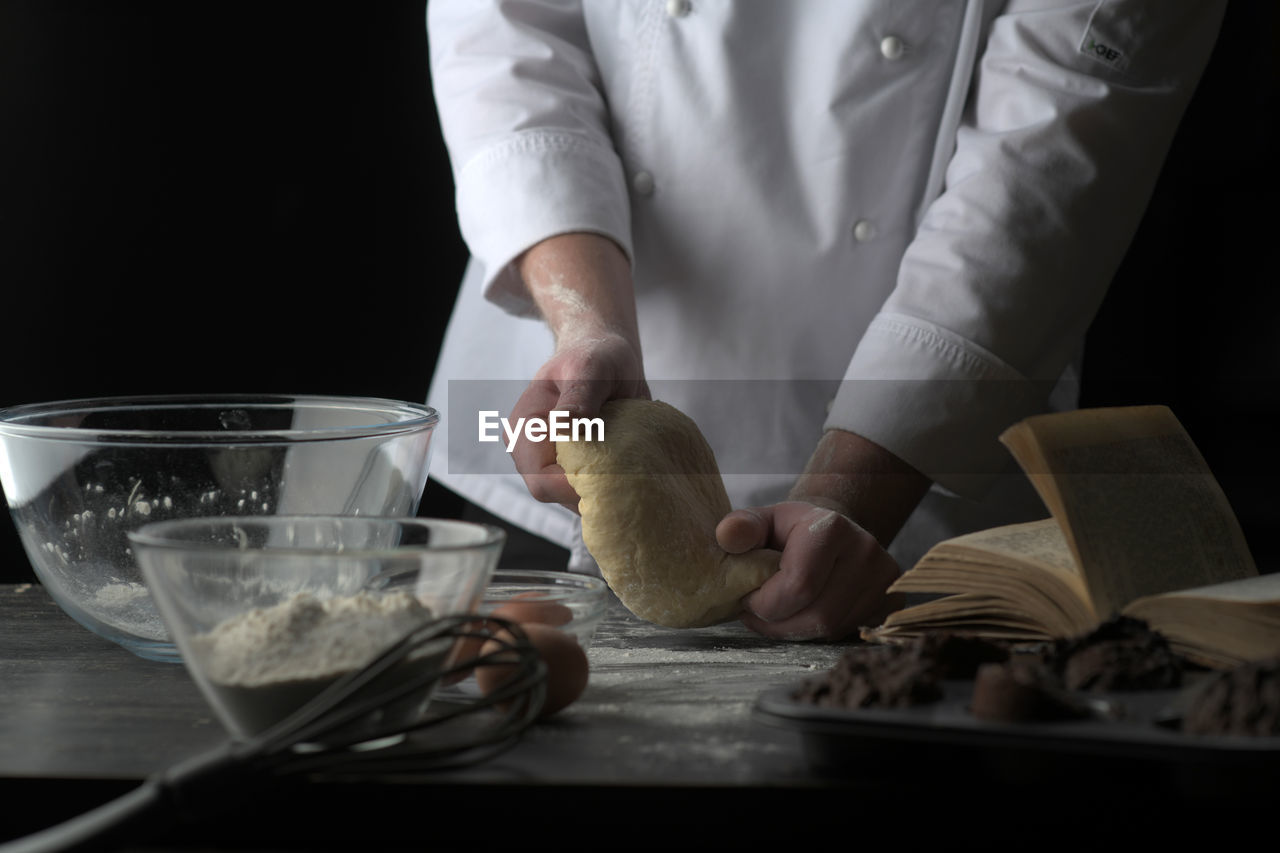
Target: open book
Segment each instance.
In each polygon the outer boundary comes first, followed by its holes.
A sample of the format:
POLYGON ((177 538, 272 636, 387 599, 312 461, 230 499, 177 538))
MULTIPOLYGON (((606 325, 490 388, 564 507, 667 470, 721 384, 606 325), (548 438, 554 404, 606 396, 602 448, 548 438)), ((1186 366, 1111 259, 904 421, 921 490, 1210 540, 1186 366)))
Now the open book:
POLYGON ((945 629, 999 639, 1038 641, 1083 634, 1118 612, 1144 620, 1189 659, 1219 668, 1280 655, 1280 575, 1259 575, 1233 510, 1193 442, 1171 411, 1162 405, 1084 410, 1032 417, 1010 428, 1001 437, 1050 510, 1051 519, 976 532, 938 543, 891 587, 891 591, 942 595, 893 614, 881 626, 865 633, 870 640, 906 639, 927 630, 945 629))

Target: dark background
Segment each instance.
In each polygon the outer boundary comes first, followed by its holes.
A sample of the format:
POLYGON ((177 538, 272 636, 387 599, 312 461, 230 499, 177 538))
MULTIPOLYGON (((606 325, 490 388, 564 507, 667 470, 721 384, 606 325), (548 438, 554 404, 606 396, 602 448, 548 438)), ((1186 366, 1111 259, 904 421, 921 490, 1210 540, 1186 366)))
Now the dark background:
MULTIPOLYGON (((207 391, 358 394, 422 401, 466 255, 454 222, 452 181, 429 90, 423 0, 231 0, 208 5, 155 0, 0 0, 0 315, 5 357, 0 372, 0 406, 94 395, 207 391)), ((1259 561, 1274 567, 1275 548, 1265 537, 1280 514, 1270 483, 1278 468, 1274 440, 1280 407, 1275 264, 1277 5, 1273 0, 1233 0, 1214 58, 1176 140, 1152 206, 1092 334, 1084 391, 1086 404, 1160 402, 1173 406, 1202 448, 1236 507, 1259 561)), ((0 582, 32 578, 10 525, 0 530, 0 582)), ((455 506, 433 490, 425 498, 421 514, 451 514, 455 506)))

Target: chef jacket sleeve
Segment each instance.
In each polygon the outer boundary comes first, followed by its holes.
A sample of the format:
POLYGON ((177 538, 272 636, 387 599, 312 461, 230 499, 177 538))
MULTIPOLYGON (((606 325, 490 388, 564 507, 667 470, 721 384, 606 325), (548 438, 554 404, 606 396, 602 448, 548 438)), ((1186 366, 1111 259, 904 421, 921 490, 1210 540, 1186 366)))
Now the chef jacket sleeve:
POLYGON ((427 7, 427 24, 434 93, 454 171, 459 228, 475 260, 483 265, 486 296, 513 314, 534 314, 534 307, 511 262, 535 243, 560 233, 585 230, 612 238, 630 257, 630 217, 623 170, 608 133, 606 107, 578 2, 432 0, 427 7))
POLYGON ((990 23, 945 175, 945 187, 924 212, 917 234, 904 256, 895 288, 856 349, 826 426, 849 430, 882 445, 953 492, 979 497, 1011 460, 997 439, 1004 427, 1043 408, 1049 390, 1072 359, 1141 218, 1173 134, 1215 42, 1225 3, 1200 0, 1115 0, 1111 2, 1012 1, 990 23))

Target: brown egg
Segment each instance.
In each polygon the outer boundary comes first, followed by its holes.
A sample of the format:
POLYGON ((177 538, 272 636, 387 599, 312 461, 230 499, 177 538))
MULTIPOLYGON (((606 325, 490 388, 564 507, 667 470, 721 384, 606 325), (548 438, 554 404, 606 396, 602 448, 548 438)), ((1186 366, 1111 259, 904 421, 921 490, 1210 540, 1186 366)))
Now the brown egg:
POLYGON ((531 591, 514 596, 508 602, 498 607, 492 612, 493 616, 506 619, 522 624, 534 623, 553 626, 562 626, 567 624, 573 619, 573 614, 569 607, 555 601, 537 598, 543 593, 531 591))
MULTIPOLYGON (((538 716, 547 717, 560 711, 578 698, 587 686, 589 670, 586 654, 573 636, 548 625, 531 623, 520 626, 546 665, 547 670, 545 702, 538 716)), ((476 683, 486 696, 514 676, 514 665, 493 665, 476 668, 476 683)), ((491 640, 483 645, 482 654, 499 651, 502 647, 500 643, 491 640)))
MULTIPOLYGON (((454 666, 464 661, 472 659, 479 655, 486 640, 482 636, 474 637, 461 637, 456 640, 446 661, 445 668, 454 666)), ((465 669, 443 678, 443 684, 450 685, 462 681, 471 674, 471 669, 465 669)), ((480 633, 486 625, 483 621, 477 621, 471 626, 476 633, 480 633)))

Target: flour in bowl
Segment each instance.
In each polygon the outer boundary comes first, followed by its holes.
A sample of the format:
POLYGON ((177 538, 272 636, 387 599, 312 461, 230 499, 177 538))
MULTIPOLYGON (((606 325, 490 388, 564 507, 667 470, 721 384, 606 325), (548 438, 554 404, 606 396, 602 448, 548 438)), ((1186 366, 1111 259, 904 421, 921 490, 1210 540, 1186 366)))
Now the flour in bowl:
POLYGON ((199 660, 217 706, 232 729, 241 734, 253 734, 282 719, 342 676, 364 666, 400 639, 432 618, 429 610, 409 593, 399 591, 380 595, 365 592, 323 599, 309 593, 298 593, 277 605, 252 610, 223 622, 210 631, 190 638, 190 653, 199 660))

